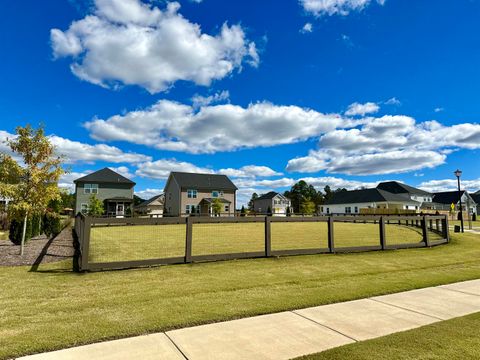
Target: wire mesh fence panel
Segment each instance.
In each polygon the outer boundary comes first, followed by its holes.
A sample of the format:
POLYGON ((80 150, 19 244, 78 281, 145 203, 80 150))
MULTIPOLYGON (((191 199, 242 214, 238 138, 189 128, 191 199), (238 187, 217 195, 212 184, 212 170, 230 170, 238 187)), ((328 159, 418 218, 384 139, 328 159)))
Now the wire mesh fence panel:
POLYGON ((91 229, 89 255, 89 262, 94 263, 99 263, 169 258, 185 256, 185 249, 186 227, 184 224, 170 224, 166 225, 134 225, 112 226, 93 226, 91 229))
POLYGON ((380 232, 378 223, 370 222, 362 222, 360 221, 356 222, 350 221, 346 222, 334 221, 334 238, 335 248, 352 247, 375 246, 380 246, 380 232))
POLYGON ((328 226, 327 222, 271 222, 271 246, 273 251, 280 250, 311 249, 323 249, 328 248, 328 226))
POLYGON ((265 251, 265 224, 262 222, 251 223, 245 222, 239 223, 219 223, 197 224, 192 224, 192 256, 222 254, 229 254, 265 251))
POLYGON ((424 242, 423 235, 423 231, 421 227, 411 226, 407 226, 404 221, 399 226, 398 221, 392 221, 390 224, 386 223, 385 226, 386 245, 411 244, 415 244, 424 242))

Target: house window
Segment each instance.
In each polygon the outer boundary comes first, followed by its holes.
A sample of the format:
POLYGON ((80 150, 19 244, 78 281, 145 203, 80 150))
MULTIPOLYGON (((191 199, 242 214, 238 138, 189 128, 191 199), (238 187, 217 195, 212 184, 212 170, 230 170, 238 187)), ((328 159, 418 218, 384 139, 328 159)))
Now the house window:
POLYGON ((345 213, 347 214, 351 214, 351 207, 345 207, 345 213))
POLYGON ((330 212, 330 210, 327 206, 326 213, 329 214, 330 212))
POLYGON ((87 194, 98 194, 98 184, 85 184, 84 187, 84 193, 87 194))
POLYGON ((81 206, 81 212, 82 214, 86 214, 88 211, 88 204, 84 203, 82 203, 81 206))
POLYGON ((172 195, 170 192, 168 195, 168 200, 171 200, 172 199, 172 195))
POLYGON ((321 207, 320 209, 322 214, 324 211, 324 207, 321 207))
POLYGON ((190 214, 191 206, 192 205, 186 205, 185 213, 188 214, 190 214))
POLYGON ((212 198, 218 198, 220 193, 218 192, 220 191, 212 191, 212 198))
POLYGON ((225 212, 229 212, 229 205, 225 205, 225 212))
POLYGON ((190 198, 197 198, 197 190, 189 189, 191 190, 187 190, 187 197, 190 198))
POLYGON ((355 213, 358 213, 358 207, 355 207, 355 213))

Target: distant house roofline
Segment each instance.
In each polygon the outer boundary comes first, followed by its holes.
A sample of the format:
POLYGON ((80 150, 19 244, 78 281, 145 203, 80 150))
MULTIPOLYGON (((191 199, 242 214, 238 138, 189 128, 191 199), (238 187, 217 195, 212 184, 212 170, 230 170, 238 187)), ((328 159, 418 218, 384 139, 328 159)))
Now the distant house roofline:
POLYGON ((111 184, 115 183, 120 184, 125 184, 136 185, 136 183, 112 170, 107 167, 89 174, 73 181, 75 184, 80 183, 107 183, 111 184))
POLYGON ((167 184, 170 182, 170 178, 174 179, 180 188, 183 189, 209 190, 216 191, 214 190, 223 191, 237 191, 238 189, 228 176, 220 174, 198 173, 176 172, 171 172, 167 184))

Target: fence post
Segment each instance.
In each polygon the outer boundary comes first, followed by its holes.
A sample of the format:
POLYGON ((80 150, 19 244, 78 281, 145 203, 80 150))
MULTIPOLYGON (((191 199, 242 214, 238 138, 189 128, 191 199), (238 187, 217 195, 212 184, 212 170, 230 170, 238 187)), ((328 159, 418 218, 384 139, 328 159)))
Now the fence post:
POLYGON ((448 243, 450 241, 449 230, 448 217, 446 214, 445 216, 442 220, 442 230, 444 238, 445 239, 446 239, 448 243))
POLYGON ((380 235, 380 243, 382 250, 384 250, 386 249, 386 245, 385 228, 385 221, 383 216, 381 216, 380 219, 380 227, 379 231, 380 235))
POLYGON ((423 239, 425 243, 426 247, 430 247, 429 235, 428 231, 427 222, 426 216, 423 216, 421 220, 421 223, 423 235, 423 239))
POLYGON ((84 218, 83 229, 81 239, 82 242, 81 247, 81 266, 80 271, 84 271, 88 270, 89 266, 88 267, 89 259, 89 247, 91 231, 92 219, 91 217, 86 217, 84 218))
POLYGON ((271 255, 271 220, 269 216, 266 216, 265 219, 265 255, 266 257, 270 257, 271 255))
POLYGON ((433 229, 433 220, 431 219, 429 219, 429 226, 431 232, 433 229))
POLYGON ((185 262, 187 263, 191 263, 192 261, 192 229, 193 231, 192 218, 188 215, 186 218, 186 234, 185 255, 185 262))
POLYGON ((332 216, 331 215, 328 219, 328 245, 330 253, 334 253, 335 252, 334 237, 334 220, 332 216))

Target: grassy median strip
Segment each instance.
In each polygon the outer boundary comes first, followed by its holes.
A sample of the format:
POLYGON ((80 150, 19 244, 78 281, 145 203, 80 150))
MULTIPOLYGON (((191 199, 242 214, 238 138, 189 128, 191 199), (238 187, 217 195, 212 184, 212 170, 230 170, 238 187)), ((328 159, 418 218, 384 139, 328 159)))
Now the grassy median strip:
POLYGON ((356 343, 333 349, 320 353, 299 358, 298 360, 322 360, 367 359, 371 360, 380 359, 398 360, 403 359, 462 359, 480 359, 480 338, 478 334, 480 327, 480 313, 437 323, 409 331, 398 333, 375 339, 356 343))
POLYGON ((480 278, 480 236, 466 233, 454 235, 451 244, 428 249, 415 249, 355 254, 301 256, 168 266, 145 269, 78 274, 71 271, 71 262, 41 265, 37 272, 29 272, 30 267, 0 267, 0 359, 122 337, 132 336, 207 323, 326 304, 466 280, 480 278))

